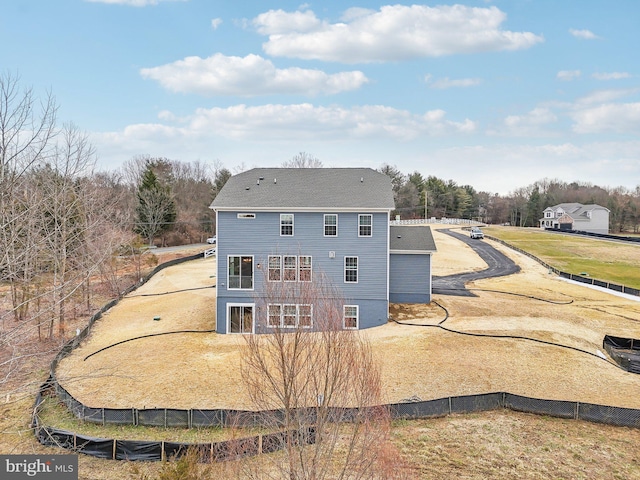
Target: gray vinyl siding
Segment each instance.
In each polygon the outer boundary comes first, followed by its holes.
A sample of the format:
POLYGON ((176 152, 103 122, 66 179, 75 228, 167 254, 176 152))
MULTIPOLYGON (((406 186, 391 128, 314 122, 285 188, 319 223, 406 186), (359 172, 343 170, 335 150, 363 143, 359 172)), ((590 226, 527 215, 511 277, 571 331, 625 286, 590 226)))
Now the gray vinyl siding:
POLYGON ((389 297, 390 302, 395 303, 430 303, 431 299, 431 255, 427 254, 392 254, 390 256, 389 287, 390 292, 389 297))
POLYGON ((388 254, 388 214, 364 211, 352 212, 326 211, 318 212, 295 212, 284 210, 275 212, 247 211, 245 213, 255 213, 255 219, 237 219, 237 211, 217 211, 218 229, 217 254, 217 331, 222 334, 226 331, 226 303, 254 303, 259 294, 266 270, 269 255, 312 255, 312 271, 314 276, 321 272, 328 276, 331 282, 341 289, 346 304, 360 305, 360 329, 386 323, 388 314, 387 268, 388 254), (227 284, 228 255, 254 255, 254 291, 228 290, 227 284), (358 284, 344 283, 344 260, 346 256, 358 256, 358 284), (373 214, 373 237, 358 237, 358 214, 373 214), (338 214, 338 237, 324 237, 324 217, 326 213, 338 214), (294 213, 294 236, 280 236, 280 213, 294 213), (329 252, 335 252, 335 258, 330 258, 329 252))

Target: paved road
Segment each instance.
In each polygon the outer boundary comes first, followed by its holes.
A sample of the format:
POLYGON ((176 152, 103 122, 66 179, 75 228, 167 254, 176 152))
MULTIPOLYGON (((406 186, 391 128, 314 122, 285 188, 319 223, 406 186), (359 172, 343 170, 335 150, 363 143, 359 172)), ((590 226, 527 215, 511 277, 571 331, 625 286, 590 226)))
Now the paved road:
POLYGON ((512 260, 484 241, 480 240, 472 240, 468 235, 448 230, 440 230, 440 231, 466 243, 487 263, 488 268, 481 271, 457 274, 446 276, 433 276, 432 292, 436 294, 466 296, 476 296, 471 292, 465 289, 465 283, 480 279, 504 276, 516 273, 520 271, 520 267, 513 262, 512 260))

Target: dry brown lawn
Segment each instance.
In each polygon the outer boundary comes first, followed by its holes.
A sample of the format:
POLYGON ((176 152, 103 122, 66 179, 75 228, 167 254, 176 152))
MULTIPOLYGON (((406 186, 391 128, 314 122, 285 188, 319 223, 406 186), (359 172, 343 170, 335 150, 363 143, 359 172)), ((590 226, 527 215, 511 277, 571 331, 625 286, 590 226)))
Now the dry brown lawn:
MULTIPOLYGON (((119 304, 97 322, 90 337, 60 365, 57 374, 63 386, 77 399, 87 406, 121 408, 250 408, 240 375, 241 354, 244 343, 240 336, 205 333, 189 333, 158 336, 127 342, 99 353, 84 361, 86 356, 116 342, 143 335, 181 330, 210 330, 215 328, 215 288, 145 297, 139 295, 215 285, 215 258, 190 262, 166 269, 119 304)), ((625 372, 596 356, 565 348, 516 339, 471 337, 448 332, 433 327, 390 324, 361 332, 369 338, 381 364, 386 400, 393 403, 413 396, 425 400, 449 396, 502 391, 539 398, 567 400, 640 408, 640 376, 625 372)), ((595 354, 602 349, 604 334, 640 338, 640 302, 566 282, 553 276, 531 259, 497 244, 493 244, 519 263, 523 271, 512 276, 479 281, 469 286, 478 296, 474 298, 435 295, 433 299, 450 313, 445 326, 450 329, 474 333, 524 336, 577 348, 595 354), (510 295, 494 291, 517 293, 538 298, 510 295), (573 302, 560 305, 542 301, 573 302)), ((484 263, 468 246, 435 230, 434 234, 438 248, 434 261, 433 275, 445 275, 484 267, 484 263)), ((444 311, 433 303, 425 306, 392 305, 391 316, 401 322, 435 325, 444 318, 444 311)))

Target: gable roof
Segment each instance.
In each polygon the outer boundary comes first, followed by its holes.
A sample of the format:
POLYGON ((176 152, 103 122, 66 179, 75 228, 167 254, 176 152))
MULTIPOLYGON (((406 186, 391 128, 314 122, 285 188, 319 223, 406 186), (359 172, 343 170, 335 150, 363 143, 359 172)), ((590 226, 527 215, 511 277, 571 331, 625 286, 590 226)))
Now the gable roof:
POLYGON ((218 194, 211 205, 214 210, 246 209, 259 210, 277 209, 284 210, 317 210, 340 209, 383 210, 390 211, 395 209, 391 180, 388 176, 369 168, 255 168, 231 177, 218 194))
POLYGON ((595 204, 591 204, 585 205, 578 203, 563 203, 550 207, 546 208, 545 211, 549 210, 555 212, 560 209, 575 220, 580 220, 580 216, 584 219, 588 218, 587 212, 595 210, 604 210, 610 213, 610 210, 605 207, 595 204))
POLYGON ((422 226, 418 225, 414 226, 406 225, 390 225, 390 253, 432 253, 436 251, 436 245, 429 226, 422 226))

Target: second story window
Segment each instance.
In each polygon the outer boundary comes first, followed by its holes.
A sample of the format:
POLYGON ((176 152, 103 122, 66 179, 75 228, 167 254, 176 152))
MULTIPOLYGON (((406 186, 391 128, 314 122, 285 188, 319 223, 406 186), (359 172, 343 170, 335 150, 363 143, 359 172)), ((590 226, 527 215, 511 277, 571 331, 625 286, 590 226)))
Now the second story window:
POLYGON ((280 236, 294 236, 294 214, 280 214, 280 236))
POLYGON ((298 257, 289 255, 288 256, 270 255, 268 258, 268 281, 289 281, 312 282, 312 256, 302 255, 298 257))
POLYGON ((324 236, 333 237, 337 236, 337 214, 324 214, 324 236))
POLYGON ((344 262, 344 279, 345 283, 358 283, 358 257, 345 257, 344 262))
POLYGON ((312 279, 312 256, 299 256, 298 262, 299 272, 299 276, 298 274, 299 281, 304 282, 310 282, 312 279))
POLYGON ((372 236, 372 214, 360 214, 358 217, 359 230, 358 231, 358 236, 362 237, 365 236, 372 236))
POLYGON ((297 281, 297 256, 284 256, 284 281, 297 281))
POLYGON ((268 256, 268 277, 269 281, 281 281, 282 257, 278 255, 276 256, 268 256))

